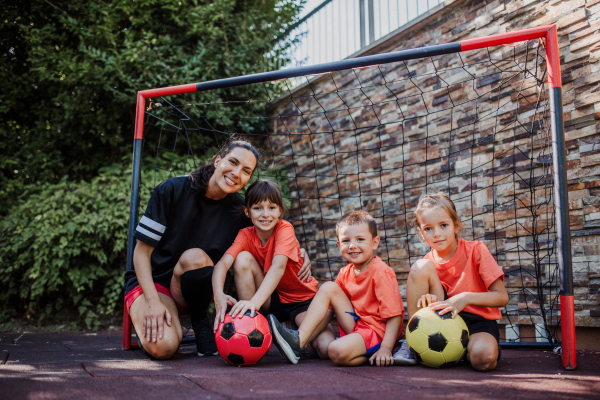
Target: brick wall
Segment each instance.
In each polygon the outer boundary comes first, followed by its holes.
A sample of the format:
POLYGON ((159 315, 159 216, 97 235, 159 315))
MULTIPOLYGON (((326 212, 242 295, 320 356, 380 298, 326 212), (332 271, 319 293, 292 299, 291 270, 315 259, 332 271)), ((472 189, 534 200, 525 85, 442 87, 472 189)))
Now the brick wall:
MULTIPOLYGON (((410 264, 428 251, 407 219, 423 191, 449 190, 465 222, 464 237, 484 240, 506 273, 506 284, 511 294, 510 313, 503 322, 541 323, 526 310, 525 303, 534 310, 540 306, 521 290, 539 290, 532 275, 536 268, 543 272, 543 300, 555 309, 558 283, 551 273, 555 267, 552 194, 547 113, 545 102, 547 88, 536 84, 544 72, 535 68, 536 60, 543 59, 543 47, 537 42, 515 48, 498 49, 491 55, 484 51, 437 57, 424 61, 414 61, 312 77, 309 82, 275 103, 271 142, 274 162, 286 168, 293 199, 291 217, 301 243, 309 249, 317 278, 332 279, 343 264, 335 244, 335 221, 341 214, 361 207, 375 215, 383 239, 380 255, 395 269, 403 297, 410 264), (530 66, 519 74, 519 82, 510 77, 515 65, 530 66), (503 62, 486 62, 490 58, 503 62)), ((575 292, 577 326, 600 326, 598 295, 600 279, 600 1, 475 1, 447 2, 444 8, 367 50, 363 55, 451 42, 542 25, 557 24, 561 59, 575 292)))

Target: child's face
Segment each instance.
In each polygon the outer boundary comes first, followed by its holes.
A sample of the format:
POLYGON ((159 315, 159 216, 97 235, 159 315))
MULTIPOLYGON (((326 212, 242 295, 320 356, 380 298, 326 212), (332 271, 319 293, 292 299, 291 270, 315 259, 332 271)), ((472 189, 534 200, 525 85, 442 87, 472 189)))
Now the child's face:
POLYGON ((377 250, 380 240, 379 236, 373 237, 369 230, 368 223, 360 223, 360 224, 344 226, 339 229, 338 240, 337 244, 341 252, 342 257, 356 266, 366 262, 372 258, 374 250, 377 250))
POLYGON ((456 242, 456 237, 458 233, 458 226, 456 226, 447 211, 440 207, 434 207, 423 211, 419 214, 419 229, 425 241, 429 246, 437 251, 443 251, 454 245, 456 242))
POLYGON ((256 229, 267 232, 273 230, 281 215, 281 210, 279 206, 267 200, 262 200, 264 201, 252 205, 249 210, 244 207, 246 214, 251 220, 256 229))

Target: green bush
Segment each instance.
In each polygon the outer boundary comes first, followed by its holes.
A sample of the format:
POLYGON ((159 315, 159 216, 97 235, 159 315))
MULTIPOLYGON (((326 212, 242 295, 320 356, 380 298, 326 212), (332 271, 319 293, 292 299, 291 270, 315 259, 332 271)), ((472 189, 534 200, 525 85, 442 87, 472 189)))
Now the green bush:
MULTIPOLYGON (((17 203, 0 222, 0 283, 4 289, 0 292, 0 323, 24 316, 31 322, 43 323, 56 322, 70 322, 75 326, 79 325, 96 330, 103 322, 112 321, 119 313, 123 297, 123 276, 126 264, 126 252, 131 186, 131 160, 127 159, 122 163, 101 168, 99 176, 88 182, 72 182, 66 177, 57 183, 47 183, 22 187, 17 203)), ((153 184, 140 186, 140 214, 150 198, 152 187, 174 175, 163 166, 168 163, 172 169, 190 172, 185 159, 144 160, 141 180, 153 184)), ((281 168, 272 168, 254 175, 253 181, 259 177, 279 181, 284 197, 290 196, 287 180, 281 168)), ((208 156, 199 161, 203 164, 209 160, 208 156)))

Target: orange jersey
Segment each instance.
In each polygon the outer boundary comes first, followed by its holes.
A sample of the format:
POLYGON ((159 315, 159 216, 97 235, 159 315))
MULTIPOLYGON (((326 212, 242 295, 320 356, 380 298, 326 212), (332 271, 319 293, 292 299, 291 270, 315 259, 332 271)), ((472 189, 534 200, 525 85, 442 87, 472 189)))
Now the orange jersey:
POLYGON ((357 276, 354 271, 354 265, 350 264, 341 269, 336 279, 336 283, 340 286, 352 303, 354 311, 361 321, 371 328, 382 338, 384 337, 387 318, 404 315, 404 308, 394 271, 378 257, 374 257, 367 267, 357 276))
POLYGON ((240 230, 234 242, 226 252, 235 258, 241 251, 248 251, 262 267, 265 276, 272 265, 274 256, 281 255, 289 257, 284 274, 276 287, 277 292, 282 303, 292 303, 301 302, 312 299, 318 290, 318 283, 314 277, 310 278, 308 282, 301 281, 297 275, 303 264, 303 259, 300 255, 300 247, 295 235, 294 227, 286 220, 280 220, 276 225, 272 235, 263 248, 253 226, 240 230))
MULTIPOLYGON (((503 279, 504 273, 495 260, 485 245, 479 241, 467 241, 462 239, 458 239, 457 249, 453 257, 448 261, 441 264, 435 261, 432 249, 424 258, 432 261, 436 268, 440 280, 446 291, 448 298, 464 292, 476 292, 481 293, 489 291, 489 286, 499 278, 503 279)), ((488 307, 469 305, 463 311, 469 312, 480 316, 490 320, 496 320, 501 318, 501 312, 499 308, 495 307, 488 307)))

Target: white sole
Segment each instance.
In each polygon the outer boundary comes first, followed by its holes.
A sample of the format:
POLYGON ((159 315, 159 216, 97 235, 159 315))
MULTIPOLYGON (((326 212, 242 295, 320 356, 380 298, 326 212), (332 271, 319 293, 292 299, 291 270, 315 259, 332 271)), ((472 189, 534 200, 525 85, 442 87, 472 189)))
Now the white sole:
POLYGON ((282 338, 277 329, 276 330, 272 321, 272 316, 270 316, 268 322, 275 340, 273 341, 281 354, 286 360, 292 364, 297 364, 299 359, 295 354, 287 342, 282 338))

